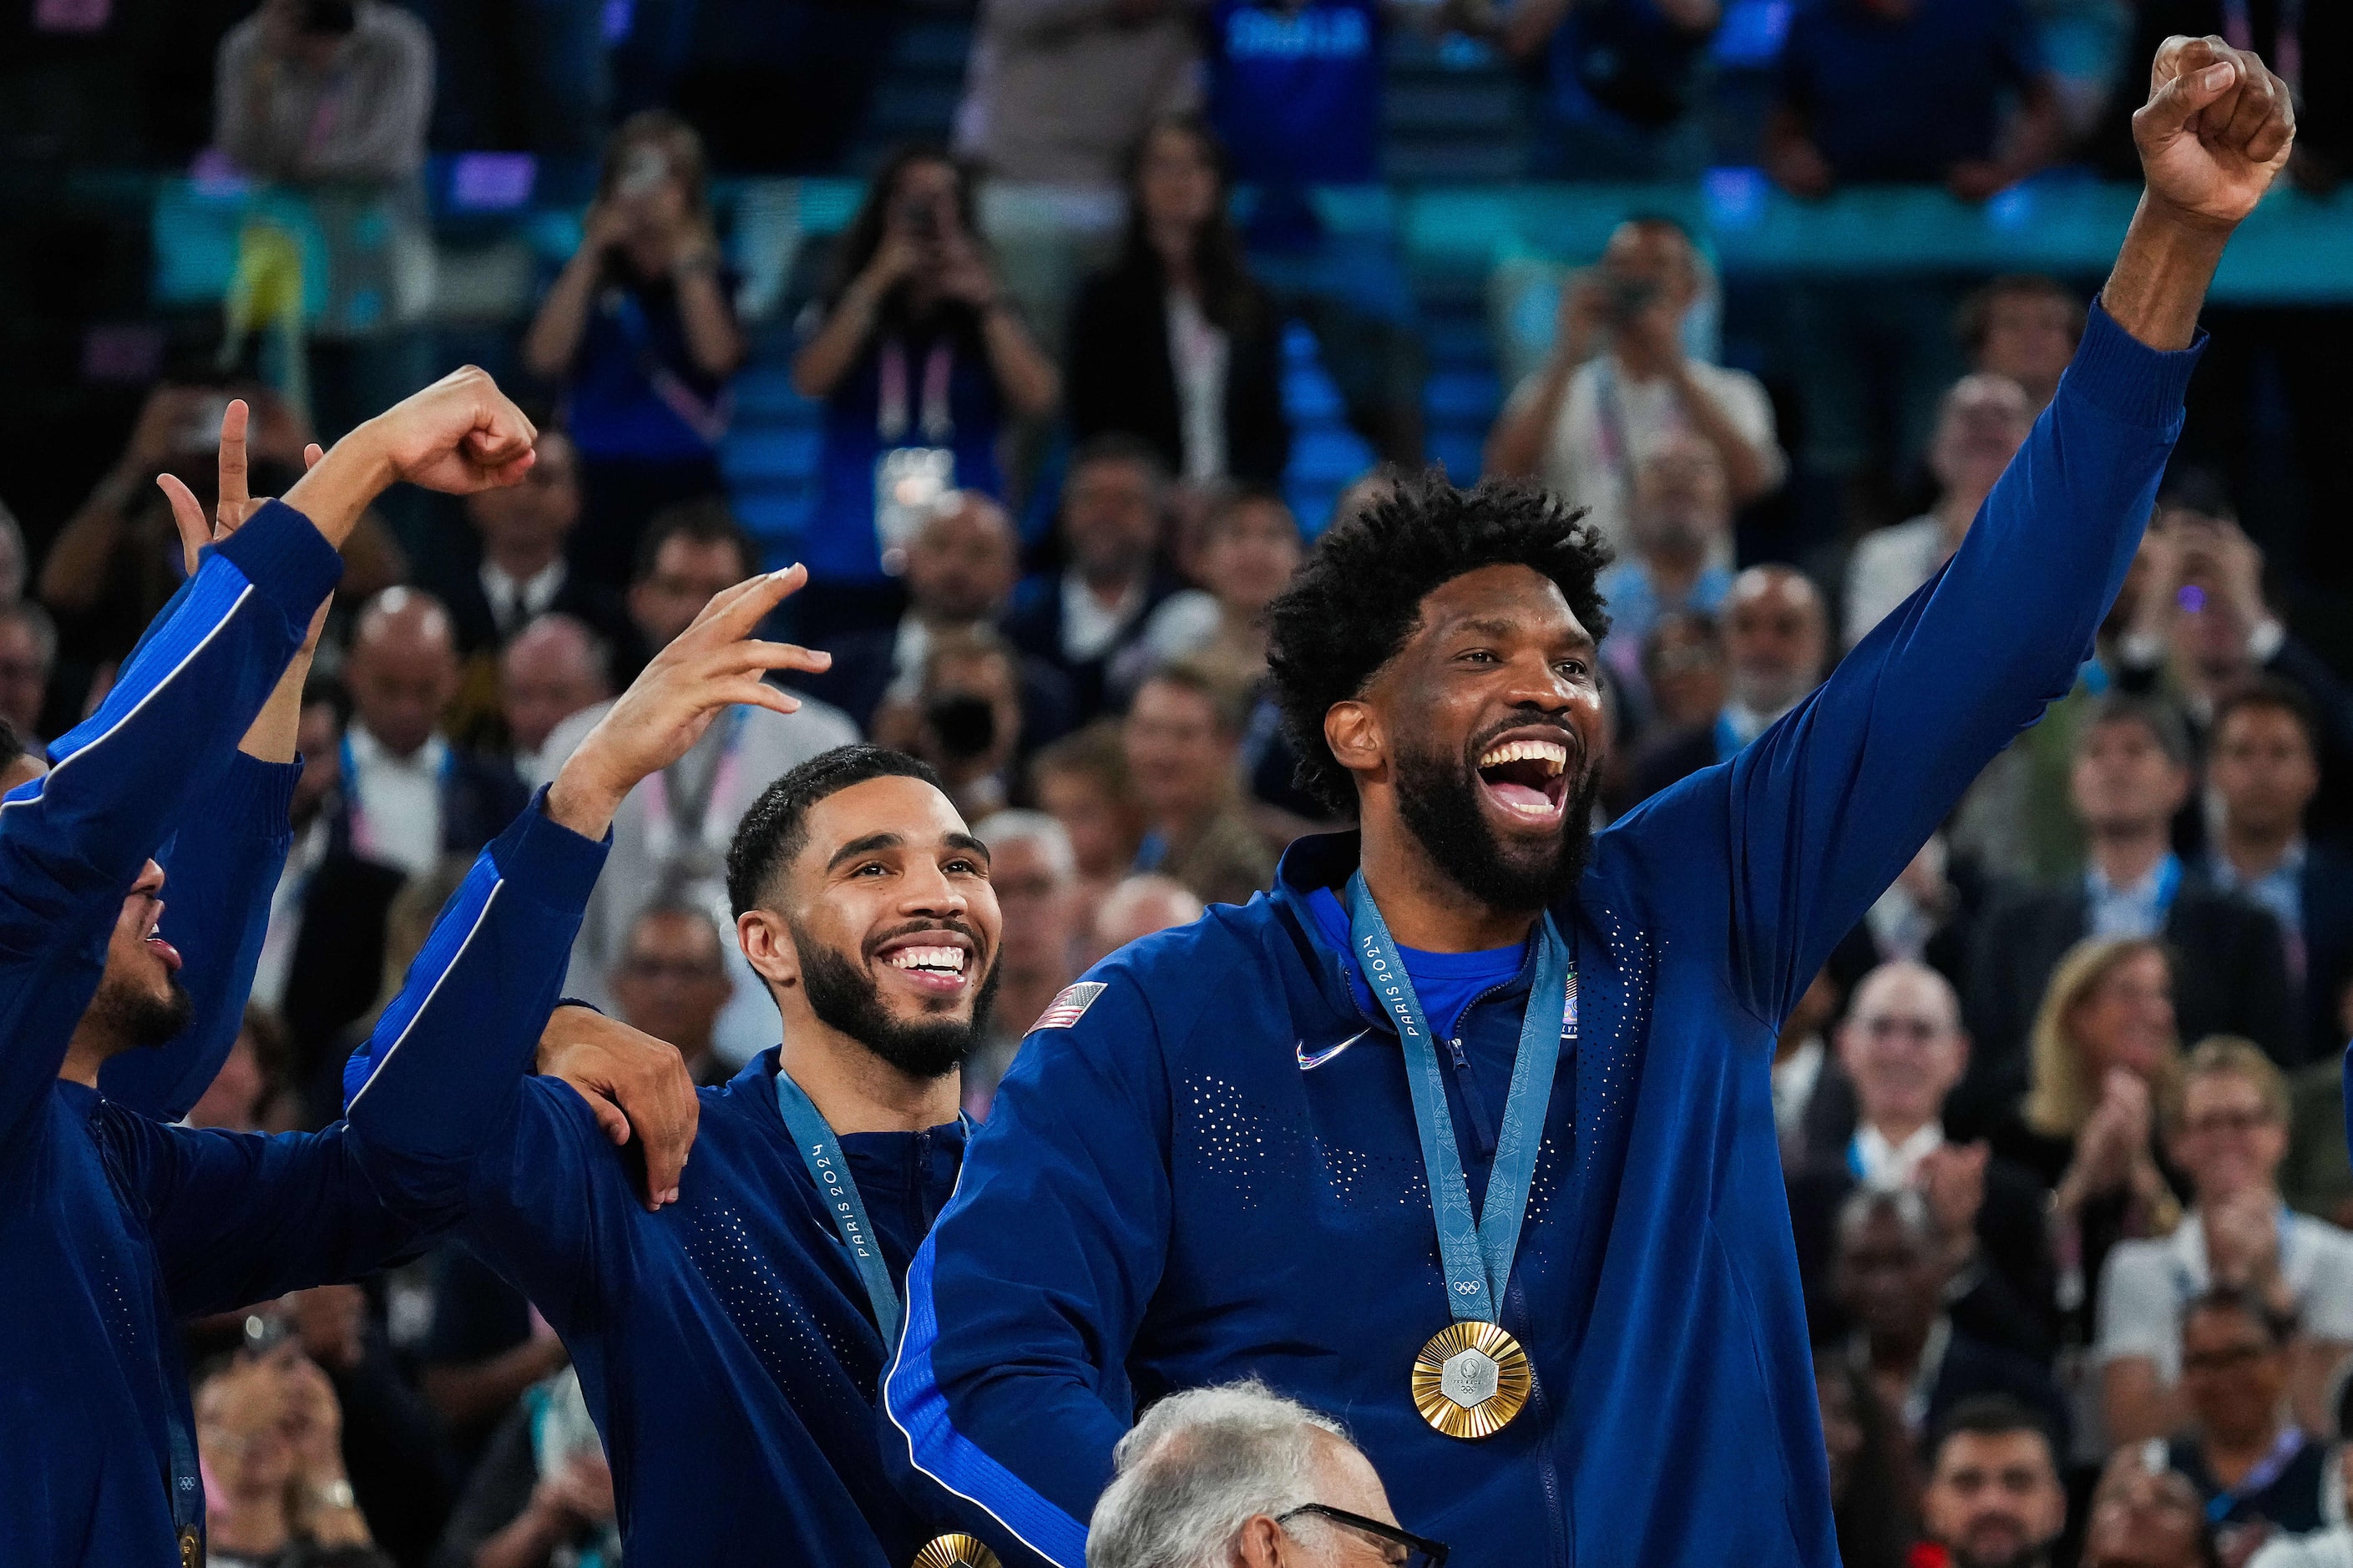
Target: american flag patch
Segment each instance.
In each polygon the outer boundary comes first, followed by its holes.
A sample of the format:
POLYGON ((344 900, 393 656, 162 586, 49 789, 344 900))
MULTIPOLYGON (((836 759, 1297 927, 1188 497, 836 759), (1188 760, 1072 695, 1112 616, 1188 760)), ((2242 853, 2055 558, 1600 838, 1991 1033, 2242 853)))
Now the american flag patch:
POLYGON ((1069 985, 1055 997, 1032 1026, 1032 1031, 1051 1028, 1065 1028, 1074 1026, 1106 987, 1106 983, 1082 981, 1069 985))

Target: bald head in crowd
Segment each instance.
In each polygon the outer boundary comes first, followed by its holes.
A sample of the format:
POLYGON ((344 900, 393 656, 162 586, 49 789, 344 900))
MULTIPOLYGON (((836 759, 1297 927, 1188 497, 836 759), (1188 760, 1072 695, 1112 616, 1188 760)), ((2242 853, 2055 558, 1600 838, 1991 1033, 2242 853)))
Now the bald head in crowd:
POLYGON ((509 642, 500 658, 501 706, 516 752, 536 755, 558 723, 611 694, 607 668, 608 654, 600 638, 577 618, 560 614, 547 614, 533 619, 509 642))
POLYGON ((976 490, 955 491, 917 531, 907 546, 904 576, 912 609, 926 625, 939 629, 994 620, 1009 600, 1018 575, 1018 541, 1014 521, 999 503, 976 490))
POLYGON ((345 677, 358 723, 392 755, 411 756, 430 739, 459 686, 460 669, 452 626, 445 609, 432 595, 412 588, 396 587, 378 595, 363 612, 354 633, 345 677))
POLYGON ((1099 952, 1108 952, 1158 931, 1190 923, 1206 912, 1202 900, 1173 878, 1145 873, 1124 879, 1104 900, 1097 914, 1094 926, 1095 946, 1099 952))
POLYGON ((2009 376, 1978 372, 1960 378, 1944 395, 1929 452, 1929 464, 1950 500, 1961 502, 1972 515, 2031 432, 2036 411, 2025 389, 2009 376))
POLYGON ((1758 565, 1742 572, 1736 579, 1721 615, 1730 669, 1731 700, 1767 721, 1791 709, 1822 679, 1830 645, 1827 608, 1819 589, 1803 574, 1783 565, 1758 565))
POLYGON ((1944 1100, 1960 1080, 1968 1060, 1968 1040, 1961 1028, 1958 1001, 1947 979, 1925 964, 1895 960, 1873 970, 1857 986, 1847 1016, 1838 1029, 1839 1059, 1855 1087, 1860 1121, 1896 1145, 1940 1117, 1944 1100))

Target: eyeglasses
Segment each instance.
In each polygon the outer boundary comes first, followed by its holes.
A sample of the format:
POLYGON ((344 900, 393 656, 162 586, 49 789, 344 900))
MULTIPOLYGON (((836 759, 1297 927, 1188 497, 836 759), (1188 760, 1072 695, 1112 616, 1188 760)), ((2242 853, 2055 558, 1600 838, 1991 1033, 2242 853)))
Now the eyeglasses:
POLYGON ((689 961, 628 958, 621 965, 621 972, 630 977, 646 980, 671 980, 688 982, 714 978, 723 973, 719 966, 689 961))
POLYGON ((2212 1112, 2187 1121, 2182 1130, 2189 1134, 2230 1133, 2243 1134, 2274 1123, 2275 1118, 2267 1110, 2242 1110, 2212 1112))
POLYGON ((1901 1040, 1913 1045, 1925 1045, 1939 1037, 1943 1032, 1941 1026, 1933 1019, 1891 1016, 1857 1017, 1856 1025, 1864 1035, 1875 1041, 1901 1040))
POLYGON ((1450 1550, 1447 1545, 1345 1510, 1321 1504, 1306 1504, 1275 1518, 1279 1526, 1303 1515, 1314 1515, 1378 1540, 1391 1547, 1402 1548, 1407 1555, 1386 1559, 1392 1568, 1445 1568, 1450 1550))
POLYGON ((2248 1342, 2204 1352, 2184 1354, 2181 1359, 2182 1369, 2188 1373, 2230 1373, 2252 1364, 2272 1354, 2275 1347, 2266 1344, 2248 1342))

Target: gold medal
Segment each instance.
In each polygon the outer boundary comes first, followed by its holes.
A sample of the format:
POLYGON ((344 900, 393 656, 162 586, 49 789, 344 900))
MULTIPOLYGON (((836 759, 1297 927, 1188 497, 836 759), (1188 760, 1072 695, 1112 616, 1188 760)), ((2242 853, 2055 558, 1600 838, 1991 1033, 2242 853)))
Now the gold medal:
POLYGON ((1484 1439, 1507 1426, 1524 1408, 1533 1389, 1533 1373, 1527 1354, 1514 1336, 1493 1322, 1458 1321, 1433 1337, 1418 1354, 1411 1373, 1412 1396, 1422 1417, 1440 1434, 1466 1440, 1484 1439))
POLYGON ((198 1530, 194 1525, 182 1527, 178 1532, 179 1561, 183 1568, 202 1568, 206 1559, 206 1554, 198 1530))
POLYGON ((951 1533, 934 1538, 923 1548, 913 1561, 910 1568, 1000 1568, 999 1560, 985 1543, 969 1534, 951 1533))

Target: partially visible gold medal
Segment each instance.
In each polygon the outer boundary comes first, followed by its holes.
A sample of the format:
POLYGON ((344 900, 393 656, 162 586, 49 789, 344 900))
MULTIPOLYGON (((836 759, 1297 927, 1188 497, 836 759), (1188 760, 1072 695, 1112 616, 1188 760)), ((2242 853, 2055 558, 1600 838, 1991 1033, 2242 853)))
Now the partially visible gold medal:
POLYGON ((177 1538, 181 1568, 202 1568, 206 1558, 199 1531, 195 1526, 183 1526, 179 1531, 177 1538))
POLYGON ((969 1534, 951 1533, 934 1538, 923 1548, 913 1561, 910 1568, 1000 1568, 999 1560, 985 1543, 969 1534))
POLYGON ((1514 1336, 1493 1322, 1457 1321, 1432 1338, 1418 1354, 1411 1373, 1412 1396, 1423 1419, 1442 1435, 1467 1440, 1484 1439, 1507 1426, 1525 1407, 1534 1387, 1530 1358, 1514 1336))

